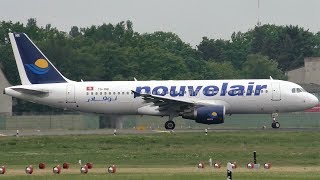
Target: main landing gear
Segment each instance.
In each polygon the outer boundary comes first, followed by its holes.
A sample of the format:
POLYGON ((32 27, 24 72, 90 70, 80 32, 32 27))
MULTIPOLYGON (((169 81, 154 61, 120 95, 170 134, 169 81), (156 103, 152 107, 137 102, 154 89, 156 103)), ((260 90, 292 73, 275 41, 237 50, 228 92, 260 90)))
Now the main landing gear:
POLYGON ((165 128, 168 130, 173 130, 175 128, 175 124, 173 120, 172 122, 173 116, 169 116, 169 120, 165 123, 165 128))
POLYGON ((175 124, 174 121, 170 120, 165 123, 165 128, 168 130, 173 130, 175 128, 175 124))
POLYGON ((273 114, 272 115, 272 122, 271 127, 276 129, 280 128, 280 124, 276 119, 276 118, 278 115, 279 114, 275 113, 273 114))

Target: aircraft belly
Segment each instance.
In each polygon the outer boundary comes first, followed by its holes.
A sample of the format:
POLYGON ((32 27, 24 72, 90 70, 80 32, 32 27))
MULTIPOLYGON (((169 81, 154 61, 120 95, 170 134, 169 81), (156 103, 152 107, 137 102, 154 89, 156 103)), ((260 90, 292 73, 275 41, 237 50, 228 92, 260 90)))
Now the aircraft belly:
POLYGON ((119 102, 115 103, 110 103, 96 102, 94 103, 81 103, 81 105, 79 105, 79 110, 83 111, 96 113, 111 114, 125 114, 130 115, 135 113, 134 109, 132 107, 132 103, 119 102))
POLYGON ((251 114, 259 114, 268 113, 273 111, 273 107, 264 100, 268 97, 261 97, 258 99, 255 97, 244 96, 242 97, 235 97, 229 98, 227 102, 230 104, 230 109, 227 109, 226 113, 229 114, 246 114, 250 113, 251 114))

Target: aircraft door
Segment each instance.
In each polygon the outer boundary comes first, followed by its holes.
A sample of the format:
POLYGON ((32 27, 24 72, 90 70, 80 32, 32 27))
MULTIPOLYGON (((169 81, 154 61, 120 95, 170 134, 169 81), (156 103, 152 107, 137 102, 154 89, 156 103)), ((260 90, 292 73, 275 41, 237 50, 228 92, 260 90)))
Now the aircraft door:
POLYGON ((279 83, 272 83, 272 101, 279 101, 281 100, 281 96, 280 85, 279 83))
POLYGON ((66 103, 75 103, 75 86, 72 84, 68 84, 66 88, 66 103))

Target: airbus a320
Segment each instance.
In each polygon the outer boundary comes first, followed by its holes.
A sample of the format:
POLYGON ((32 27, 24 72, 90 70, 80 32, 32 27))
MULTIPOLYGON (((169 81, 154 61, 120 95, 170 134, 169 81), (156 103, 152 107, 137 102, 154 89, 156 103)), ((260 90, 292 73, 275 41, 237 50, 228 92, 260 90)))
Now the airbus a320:
MULTIPOLYGON (((25 33, 9 33, 9 35, 20 77, 22 85, 13 86, 5 88, 4 93, 11 96, 28 101, 60 108, 66 108, 84 112, 104 114, 137 115, 168 116, 168 120, 165 124, 165 129, 175 129, 175 124, 172 118, 180 116, 183 118, 194 120, 198 123, 207 124, 217 124, 224 123, 226 114, 270 114, 286 112, 302 111, 313 107, 318 104, 318 98, 307 92, 299 85, 288 81, 269 79, 220 80, 176 80, 154 81, 94 81, 78 82, 70 80, 63 76, 30 39, 25 33)), ((273 117, 272 128, 280 128, 280 123, 273 117)))

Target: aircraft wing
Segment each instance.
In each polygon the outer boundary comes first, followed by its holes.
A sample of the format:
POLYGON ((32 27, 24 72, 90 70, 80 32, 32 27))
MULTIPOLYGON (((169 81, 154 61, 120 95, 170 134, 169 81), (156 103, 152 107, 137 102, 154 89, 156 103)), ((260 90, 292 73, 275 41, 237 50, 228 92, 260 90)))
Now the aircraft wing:
POLYGON ((168 97, 156 95, 141 93, 135 92, 137 91, 131 91, 134 93, 134 97, 142 97, 146 103, 152 103, 156 106, 159 106, 158 110, 161 111, 169 110, 173 110, 179 112, 186 110, 184 109, 189 109, 192 107, 196 106, 215 105, 226 105, 226 109, 229 105, 224 101, 217 100, 203 101, 194 101, 186 99, 179 99, 171 97, 168 97))

